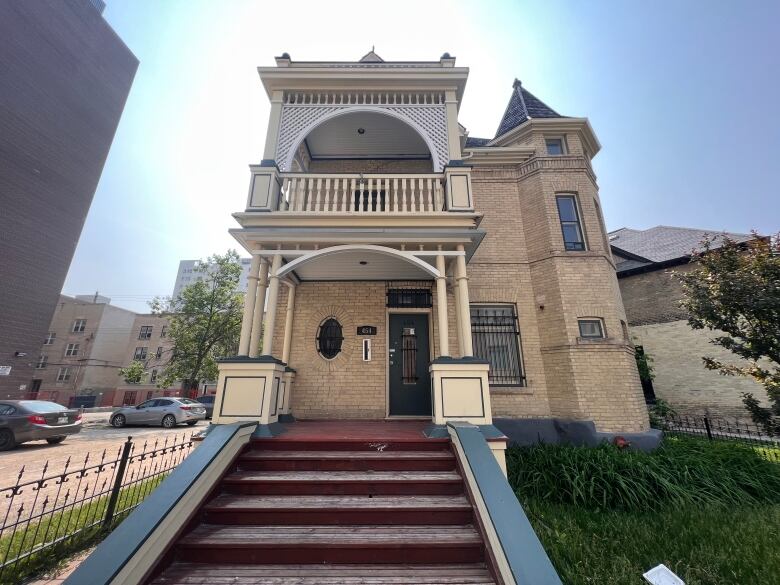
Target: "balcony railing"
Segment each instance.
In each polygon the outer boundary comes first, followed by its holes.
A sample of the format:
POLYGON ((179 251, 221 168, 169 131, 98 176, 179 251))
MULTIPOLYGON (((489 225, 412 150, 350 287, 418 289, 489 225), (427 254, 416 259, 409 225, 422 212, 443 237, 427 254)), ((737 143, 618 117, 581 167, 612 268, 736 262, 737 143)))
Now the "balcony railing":
POLYGON ((439 212, 444 210, 444 174, 332 174, 282 173, 282 195, 280 211, 295 212, 370 213, 400 213, 439 212))

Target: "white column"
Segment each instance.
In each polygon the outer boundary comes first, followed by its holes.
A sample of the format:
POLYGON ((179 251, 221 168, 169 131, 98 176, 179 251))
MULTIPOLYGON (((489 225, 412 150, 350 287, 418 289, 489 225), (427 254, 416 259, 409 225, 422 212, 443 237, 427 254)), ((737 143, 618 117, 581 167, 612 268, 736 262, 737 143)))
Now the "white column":
MULTIPOLYGON (((463 342, 462 326, 459 307, 460 307, 460 290, 456 279, 453 277, 453 287, 455 299, 456 328, 459 353, 462 357, 464 351, 463 342)), ((454 270, 455 261, 452 261, 453 268, 454 270)))
POLYGON ((265 258, 261 258, 258 279, 256 299, 254 311, 252 328, 249 345, 249 357, 257 357, 259 354, 259 342, 263 324, 263 316, 265 309, 266 292, 268 287, 268 260, 265 258))
MULTIPOLYGON (((263 159, 275 159, 276 149, 279 136, 280 124, 283 106, 283 92, 280 90, 274 90, 271 96, 271 111, 269 117, 266 140, 263 155, 263 159)), ((281 164, 284 161, 277 161, 277 164, 281 164)))
POLYGON ((273 257, 270 273, 270 282, 268 292, 268 300, 266 313, 265 326, 263 337, 263 355, 272 355, 273 347, 273 340, 277 310, 279 286, 279 281, 278 272, 281 266, 282 256, 278 254, 273 257))
POLYGON ((239 344, 238 354, 244 356, 248 355, 250 340, 253 317, 256 300, 256 295, 260 258, 257 254, 252 256, 248 278, 247 291, 244 300, 244 307, 239 344))
POLYGON ((296 287, 295 285, 288 285, 288 293, 283 347, 282 356, 282 360, 285 364, 289 364, 289 359, 291 346, 293 319, 295 301, 296 287))
MULTIPOLYGON (((447 307, 446 274, 445 260, 443 254, 436 256, 436 267, 440 274, 436 279, 437 303, 438 326, 439 338, 439 356, 450 356, 449 347, 448 314, 447 307)), ((441 245, 439 249, 441 252, 441 245)))
MULTIPOLYGON (((459 303, 458 310, 460 317, 461 329, 463 341, 462 352, 462 357, 473 357, 473 351, 470 318, 470 307, 466 266, 465 255, 459 255, 456 259, 456 275, 457 285, 459 289, 459 303)), ((464 246, 460 243, 457 247, 459 252, 464 252, 464 246)))

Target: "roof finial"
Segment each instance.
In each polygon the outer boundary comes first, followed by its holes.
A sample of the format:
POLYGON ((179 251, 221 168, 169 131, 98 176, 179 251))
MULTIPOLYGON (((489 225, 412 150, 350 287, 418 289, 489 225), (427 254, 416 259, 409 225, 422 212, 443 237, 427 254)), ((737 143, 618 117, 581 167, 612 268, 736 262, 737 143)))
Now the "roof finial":
POLYGON ((516 78, 515 79, 513 83, 513 88, 515 88, 515 89, 521 86, 522 84, 520 80, 516 78))

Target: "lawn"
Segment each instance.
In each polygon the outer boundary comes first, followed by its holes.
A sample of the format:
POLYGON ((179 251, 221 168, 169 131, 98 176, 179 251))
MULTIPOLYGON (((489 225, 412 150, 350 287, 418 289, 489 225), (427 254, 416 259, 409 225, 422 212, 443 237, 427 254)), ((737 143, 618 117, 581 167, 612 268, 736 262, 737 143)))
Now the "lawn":
POLYGON ((631 453, 607 446, 596 449, 553 446, 509 449, 508 454, 509 479, 565 585, 595 584, 604 585, 646 585, 641 574, 659 563, 667 565, 689 585, 777 585, 780 566, 780 465, 770 463, 754 450, 733 444, 711 444, 706 441, 675 439, 653 454, 631 453))

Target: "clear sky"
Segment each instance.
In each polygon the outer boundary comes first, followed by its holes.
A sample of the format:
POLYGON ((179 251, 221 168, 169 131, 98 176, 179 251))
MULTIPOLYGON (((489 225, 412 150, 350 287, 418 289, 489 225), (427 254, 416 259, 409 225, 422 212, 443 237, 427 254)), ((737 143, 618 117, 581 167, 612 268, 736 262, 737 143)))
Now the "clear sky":
POLYGON ((645 228, 660 224, 744 232, 754 229, 767 233, 780 230, 780 39, 780 3, 776 0, 535 1, 401 2, 275 2, 256 0, 108 0, 104 16, 141 62, 64 288, 66 294, 102 293, 131 310, 145 311, 148 298, 172 293, 179 259, 197 259, 238 245, 226 232, 236 225, 230 213, 244 209, 251 164, 261 159, 269 106, 255 67, 274 64, 273 57, 287 51, 294 60, 357 60, 372 47, 386 60, 436 60, 446 51, 457 57, 457 65, 471 68, 459 120, 475 137, 493 137, 508 100, 514 78, 562 115, 589 117, 603 148, 594 160, 607 226, 645 228))

